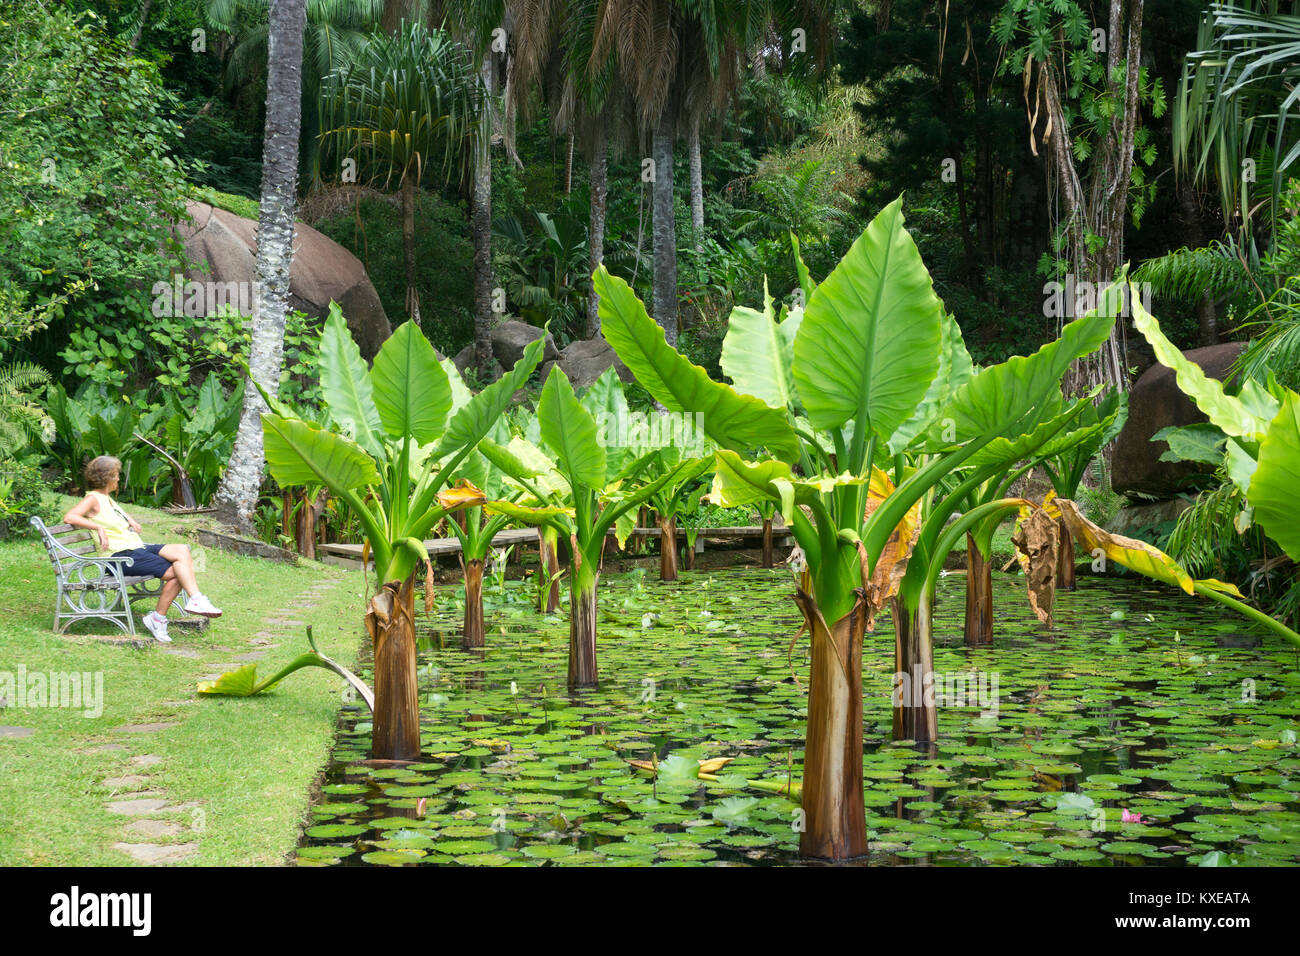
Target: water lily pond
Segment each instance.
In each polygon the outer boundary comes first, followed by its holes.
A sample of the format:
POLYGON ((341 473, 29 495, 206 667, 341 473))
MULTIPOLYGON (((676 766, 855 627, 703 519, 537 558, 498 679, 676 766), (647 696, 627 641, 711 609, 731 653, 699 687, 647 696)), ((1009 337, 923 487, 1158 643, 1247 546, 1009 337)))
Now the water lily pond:
MULTIPOLYGON (((450 599, 434 612, 421 654, 422 762, 406 765, 367 765, 370 724, 364 706, 345 708, 333 757, 297 854, 300 865, 775 865, 797 863, 799 803, 781 790, 799 782, 807 681, 806 634, 786 656, 799 622, 788 571, 684 572, 679 583, 663 584, 641 571, 601 577, 600 689, 571 697, 565 691, 568 620, 532 612, 525 582, 508 582, 488 595, 488 650, 479 656, 459 650, 459 607, 450 599)), ((1031 617, 1019 578, 996 576, 994 646, 968 650, 961 640, 965 580, 958 573, 942 580, 936 605, 935 668, 941 677, 938 745, 927 752, 890 740, 893 636, 888 614, 867 635, 864 652, 866 800, 872 864, 1105 866, 1290 865, 1300 861, 1300 750, 1296 744, 1297 653, 1269 636, 1261 639, 1213 605, 1137 578, 1081 578, 1078 592, 1058 594, 1055 627, 1046 631, 1031 617)))

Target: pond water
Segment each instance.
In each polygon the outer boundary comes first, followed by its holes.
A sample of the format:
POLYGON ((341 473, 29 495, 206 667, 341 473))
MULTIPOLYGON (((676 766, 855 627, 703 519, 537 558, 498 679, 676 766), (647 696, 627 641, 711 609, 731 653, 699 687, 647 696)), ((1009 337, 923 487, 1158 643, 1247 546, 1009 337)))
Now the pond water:
MULTIPOLYGON (((806 706, 807 636, 786 653, 799 622, 788 571, 684 572, 676 585, 639 572, 601 577, 598 691, 566 694, 567 618, 533 613, 525 582, 509 582, 489 595, 487 651, 476 656, 459 650, 460 605, 444 598, 421 641, 422 761, 405 766, 368 767, 369 714, 354 704, 345 706, 333 755, 296 858, 301 865, 772 865, 796 863, 800 814, 781 787, 799 779, 806 706), (695 777, 699 759, 733 757, 707 781, 695 777), (635 760, 658 766, 657 774, 628 763, 635 760)), ((935 624, 935 668, 943 677, 937 747, 926 752, 890 741, 893 631, 887 613, 866 636, 864 654, 865 779, 871 865, 1293 865, 1300 861, 1300 750, 1296 744, 1300 654, 1214 605, 1138 578, 1081 578, 1078 592, 1058 594, 1053 630, 1036 624, 1016 577, 995 575, 995 645, 968 650, 961 638, 965 578, 952 574, 940 582, 935 624)))

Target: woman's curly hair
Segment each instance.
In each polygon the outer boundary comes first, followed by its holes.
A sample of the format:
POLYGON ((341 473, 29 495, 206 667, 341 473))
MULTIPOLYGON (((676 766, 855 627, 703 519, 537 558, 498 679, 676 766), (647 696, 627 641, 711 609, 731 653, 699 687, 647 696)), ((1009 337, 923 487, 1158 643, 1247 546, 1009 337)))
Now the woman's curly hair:
POLYGON ((113 476, 120 473, 122 465, 119 459, 112 456, 102 455, 95 458, 88 463, 84 473, 87 491, 107 487, 113 476))

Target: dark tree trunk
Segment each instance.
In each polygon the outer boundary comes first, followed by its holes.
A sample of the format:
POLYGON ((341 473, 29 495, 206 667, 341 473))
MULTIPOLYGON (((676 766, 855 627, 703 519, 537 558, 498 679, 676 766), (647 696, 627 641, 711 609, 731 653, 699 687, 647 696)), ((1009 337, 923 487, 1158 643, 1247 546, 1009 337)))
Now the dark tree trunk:
POLYGON ((802 799, 804 829, 799 840, 801 856, 842 861, 865 855, 867 848, 862 769, 863 761, 862 643, 866 623, 865 604, 861 591, 851 612, 828 627, 813 597, 799 589, 795 598, 811 635, 811 667, 809 680, 807 733, 804 758, 802 799))
MULTIPOLYGON (((589 277, 603 261, 603 246, 605 227, 607 196, 608 158, 608 111, 603 109, 597 120, 590 175, 589 264, 588 272, 589 277)), ((593 288, 587 302, 587 334, 592 338, 600 333, 598 296, 593 288)))
MULTIPOLYGON (((493 283, 491 267, 491 167, 490 150, 491 122, 489 105, 485 101, 478 135, 481 141, 474 146, 474 175, 472 205, 472 234, 474 250, 474 288, 475 366, 483 373, 489 373, 492 361, 491 329, 492 325, 493 283)), ((484 59, 483 81, 490 96, 492 78, 491 57, 484 59)))
POLYGON ((483 604, 483 583, 484 563, 483 559, 475 558, 464 561, 465 602, 462 647, 467 650, 485 647, 484 613, 483 604))
MULTIPOLYGON (((288 312, 301 118, 303 37, 306 19, 306 0, 274 0, 269 11, 267 99, 255 271, 256 281, 248 371, 271 395, 277 394, 283 355, 285 321, 288 312)), ((219 518, 249 534, 261 485, 264 457, 261 415, 268 409, 256 387, 245 389, 241 419, 228 465, 214 499, 219 518)))
POLYGON ((773 529, 773 520, 770 516, 763 519, 762 532, 762 567, 766 568, 770 568, 774 567, 773 529))
POLYGON ((702 164, 700 140, 700 118, 696 117, 691 123, 688 138, 689 173, 690 177, 690 202, 694 248, 697 253, 702 252, 702 240, 704 225, 704 214, 702 176, 702 164))
POLYGON ((908 611, 899 598, 892 598, 891 603, 895 634, 895 698, 893 702, 893 740, 912 740, 918 743, 932 743, 937 737, 937 714, 933 689, 932 608, 925 599, 914 613, 908 611))
POLYGON ((684 552, 684 564, 686 570, 694 570, 696 555, 694 542, 688 540, 684 552))
POLYGON ((972 537, 967 534, 967 566, 966 605, 964 635, 966 646, 990 645, 992 641, 993 618, 991 564, 980 552, 972 537))
POLYGON ((661 530, 660 549, 660 581, 678 581, 678 568, 676 526, 674 517, 665 518, 661 515, 658 520, 658 525, 661 530))
POLYGON ((308 496, 304 489, 295 524, 296 543, 298 553, 309 560, 316 560, 317 524, 324 507, 323 491, 319 493, 313 498, 308 496))
POLYGON ((674 118, 671 106, 666 104, 653 136, 654 181, 652 185, 653 213, 652 229, 654 270, 652 289, 654 318, 665 331, 667 343, 675 346, 678 337, 676 240, 673 199, 673 164, 674 118))
POLYGON ((372 739, 372 757, 377 759, 414 760, 420 755, 418 696, 414 618, 414 572, 403 582, 387 582, 371 600, 364 622, 374 649, 374 706, 372 739))
POLYGON ((414 175, 409 171, 403 178, 401 193, 403 223, 402 227, 403 255, 407 289, 405 304, 408 317, 419 324, 420 315, 415 256, 415 188, 414 175))
POLYGON ((1056 590, 1063 590, 1072 591, 1077 589, 1075 562, 1076 558, 1073 538, 1063 519, 1058 519, 1058 560, 1056 578, 1056 590))

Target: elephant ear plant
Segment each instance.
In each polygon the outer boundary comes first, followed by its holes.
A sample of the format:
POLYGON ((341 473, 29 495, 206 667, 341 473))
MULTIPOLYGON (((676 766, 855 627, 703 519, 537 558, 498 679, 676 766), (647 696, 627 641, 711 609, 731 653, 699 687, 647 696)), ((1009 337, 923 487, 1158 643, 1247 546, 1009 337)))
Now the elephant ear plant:
MULTIPOLYGON (((1065 326, 1061 338, 1034 354, 977 372, 959 387, 930 390, 944 363, 946 313, 912 239, 904 228, 900 198, 875 218, 828 277, 810 295, 791 342, 776 323, 769 306, 753 324, 756 340, 743 359, 764 371, 748 381, 781 383, 781 390, 759 399, 717 382, 671 347, 626 283, 597 269, 602 333, 643 386, 668 409, 700 413, 704 432, 718 444, 714 497, 726 506, 753 506, 762 500, 775 501, 806 557, 807 573, 795 597, 812 641, 802 798, 805 817, 801 853, 834 860, 861 856, 867 849, 863 786, 862 637, 875 604, 886 599, 889 588, 872 587, 891 539, 896 542, 885 561, 902 561, 901 527, 922 497, 939 494, 942 479, 986 449, 986 460, 954 490, 931 506, 925 523, 915 533, 915 555, 899 585, 899 607, 905 618, 896 635, 896 671, 916 669, 932 681, 929 604, 943 555, 990 507, 945 526, 966 492, 1019 458, 1023 443, 1007 440, 1033 430, 1053 435, 1062 422, 1038 423, 1037 407, 1056 390, 1071 361, 1099 347, 1109 334, 1114 317, 1090 315, 1065 326), (890 444, 901 429, 934 434, 910 474, 896 461, 899 483, 874 504, 869 486, 879 462, 890 463, 890 444), (747 461, 744 453, 765 447, 770 455, 747 461)), ((933 703, 908 713, 895 709, 895 736, 920 740, 934 739, 933 703)))
POLYGON ((386 341, 368 370, 337 306, 333 303, 321 339, 319 364, 323 396, 331 425, 327 429, 303 420, 278 400, 263 393, 271 410, 262 415, 267 463, 271 473, 282 486, 322 484, 360 521, 375 568, 376 593, 367 610, 366 625, 374 644, 374 717, 372 747, 375 758, 410 759, 420 754, 413 594, 416 567, 428 558, 423 539, 448 510, 470 503, 460 495, 441 505, 437 497, 481 440, 503 416, 515 391, 525 383, 540 360, 544 338, 533 342, 510 372, 454 410, 452 385, 432 346, 413 322, 405 323, 386 341))
POLYGON ((634 485, 629 477, 639 473, 656 451, 631 459, 629 445, 618 435, 617 421, 627 419, 621 387, 612 372, 604 376, 579 400, 563 370, 554 365, 542 389, 537 416, 540 441, 553 457, 553 468, 563 480, 543 488, 538 481, 551 467, 531 444, 517 438, 508 449, 485 442, 483 452, 532 496, 529 502, 489 501, 487 510, 529 524, 550 527, 568 540, 570 549, 570 643, 568 683, 571 688, 593 687, 598 679, 596 652, 597 597, 596 590, 603 547, 608 533, 617 527, 623 538, 630 532, 638 507, 678 479, 693 463, 687 459, 643 484, 634 485), (515 451, 530 450, 529 461, 515 451))

